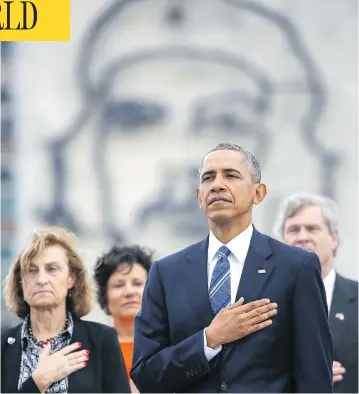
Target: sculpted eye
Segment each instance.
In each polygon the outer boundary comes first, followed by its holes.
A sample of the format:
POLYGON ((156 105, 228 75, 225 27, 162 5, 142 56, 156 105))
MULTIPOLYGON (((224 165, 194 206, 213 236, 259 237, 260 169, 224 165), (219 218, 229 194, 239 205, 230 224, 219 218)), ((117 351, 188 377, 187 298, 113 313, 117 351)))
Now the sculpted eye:
POLYGON ((150 126, 158 123, 164 119, 167 111, 165 107, 158 103, 148 100, 120 100, 116 101, 113 101, 107 104, 105 111, 105 116, 108 122, 114 126, 118 126, 122 128, 134 128, 142 126, 150 126))
POLYGON ((200 99, 195 105, 194 118, 192 129, 197 131, 207 127, 212 127, 215 129, 220 129, 224 132, 233 133, 237 133, 241 130, 246 130, 253 125, 253 119, 263 113, 265 109, 263 102, 251 96, 245 92, 235 91, 230 91, 200 99))
POLYGON ((197 114, 198 127, 202 128, 206 126, 210 126, 221 129, 221 130, 231 132, 235 132, 236 130, 244 128, 248 123, 245 119, 241 118, 238 113, 227 111, 210 111, 202 107, 197 114))

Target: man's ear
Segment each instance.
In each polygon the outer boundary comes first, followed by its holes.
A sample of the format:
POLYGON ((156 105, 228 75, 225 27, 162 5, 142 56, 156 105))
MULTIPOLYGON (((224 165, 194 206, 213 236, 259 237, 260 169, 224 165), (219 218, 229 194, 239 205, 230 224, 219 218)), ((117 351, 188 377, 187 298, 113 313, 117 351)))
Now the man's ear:
POLYGON ((202 208, 202 200, 199 188, 196 188, 196 199, 200 208, 201 210, 202 208))
POLYGON ((334 253, 334 255, 337 250, 339 246, 340 241, 339 238, 339 233, 336 229, 336 231, 332 232, 333 245, 333 249, 334 253))
POLYGON ((255 194, 253 198, 253 204, 257 205, 261 203, 265 198, 267 194, 267 188, 265 184, 261 183, 254 185, 255 189, 255 194))

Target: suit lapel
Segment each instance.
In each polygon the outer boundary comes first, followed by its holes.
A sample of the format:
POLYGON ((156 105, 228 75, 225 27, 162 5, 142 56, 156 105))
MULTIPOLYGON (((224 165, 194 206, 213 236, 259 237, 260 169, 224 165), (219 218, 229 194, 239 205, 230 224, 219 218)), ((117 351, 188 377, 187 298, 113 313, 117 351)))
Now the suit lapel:
POLYGON ((6 365, 6 368, 2 367, 2 371, 6 370, 6 381, 10 383, 5 389, 9 392, 14 392, 14 393, 18 391, 17 387, 20 373, 21 355, 21 332, 22 324, 21 324, 13 330, 11 332, 6 338, 4 338, 6 349, 2 357, 2 363, 6 365), (8 339, 10 339, 10 342, 14 339, 16 340, 13 343, 9 343, 8 339))
MULTIPOLYGON (((332 300, 329 317, 329 322, 333 344, 333 349, 338 349, 341 341, 345 332, 347 325, 347 321, 349 317, 349 311, 350 303, 355 300, 355 295, 352 295, 347 292, 343 282, 343 278, 336 272, 336 277, 334 290, 332 300)), ((338 354, 334 355, 338 358, 338 354)))
MULTIPOLYGON (((245 304, 256 300, 260 299, 261 293, 264 287, 272 273, 275 267, 274 262, 267 258, 272 254, 272 250, 268 242, 268 239, 254 228, 250 245, 243 269, 236 296, 236 301, 243 296, 245 304)), ((236 341, 227 345, 223 352, 223 360, 227 358, 232 351, 236 346, 236 341)))
POLYGON ((193 308, 201 327, 205 327, 209 325, 213 318, 213 314, 209 300, 208 287, 208 275, 207 271, 208 249, 208 235, 206 239, 197 244, 192 247, 187 256, 187 260, 183 270, 184 280, 188 290, 189 298, 191 301, 191 307, 193 308))
POLYGON ((274 268, 274 262, 266 259, 273 253, 266 237, 260 233, 254 228, 250 245, 243 269, 236 297, 236 301, 241 297, 243 297, 245 303, 259 299, 262 290, 271 275, 274 268))
MULTIPOLYGON (((91 368, 91 358, 90 358, 86 367, 79 370, 69 375, 68 380, 69 385, 68 390, 69 393, 77 393, 84 389, 84 382, 87 382, 89 378, 89 368, 91 368)), ((72 344, 77 342, 81 342, 82 344, 81 350, 86 349, 90 349, 90 344, 88 334, 85 325, 82 321, 78 319, 74 319, 74 328, 72 338, 70 344, 72 344)))

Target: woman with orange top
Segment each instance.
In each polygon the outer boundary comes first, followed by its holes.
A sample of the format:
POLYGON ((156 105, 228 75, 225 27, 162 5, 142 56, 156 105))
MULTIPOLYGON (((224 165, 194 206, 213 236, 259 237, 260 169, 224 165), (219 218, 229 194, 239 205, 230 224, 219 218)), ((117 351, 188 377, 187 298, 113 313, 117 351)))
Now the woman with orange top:
POLYGON ((134 340, 134 320, 141 307, 142 299, 142 295, 152 261, 152 253, 136 245, 134 246, 113 246, 109 252, 98 258, 95 268, 94 276, 97 286, 97 298, 101 307, 105 312, 113 317, 115 327, 117 331, 122 352, 131 386, 132 392, 138 392, 130 378, 129 373, 132 366, 132 360, 134 340))

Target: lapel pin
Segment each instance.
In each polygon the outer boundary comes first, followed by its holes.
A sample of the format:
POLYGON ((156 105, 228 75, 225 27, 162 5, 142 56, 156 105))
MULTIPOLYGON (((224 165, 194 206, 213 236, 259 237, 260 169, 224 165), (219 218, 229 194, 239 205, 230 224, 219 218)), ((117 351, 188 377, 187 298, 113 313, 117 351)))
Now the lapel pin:
POLYGON ((15 338, 11 337, 10 336, 7 340, 7 342, 11 345, 15 342, 15 338))
POLYGON ((336 318, 340 320, 343 321, 345 317, 343 313, 336 313, 335 315, 335 319, 336 318))
POLYGON ((260 274, 265 274, 266 272, 266 270, 264 269, 259 269, 258 272, 260 274))

